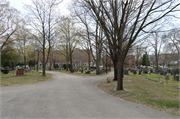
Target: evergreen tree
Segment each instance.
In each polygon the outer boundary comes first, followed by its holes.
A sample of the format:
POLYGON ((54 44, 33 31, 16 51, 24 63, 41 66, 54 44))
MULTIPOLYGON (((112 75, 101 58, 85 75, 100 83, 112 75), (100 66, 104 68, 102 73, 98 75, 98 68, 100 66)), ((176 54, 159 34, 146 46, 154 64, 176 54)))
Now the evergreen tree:
POLYGON ((148 56, 149 55, 143 54, 142 65, 145 66, 146 66, 146 62, 148 67, 149 65, 150 67, 150 61, 148 56))

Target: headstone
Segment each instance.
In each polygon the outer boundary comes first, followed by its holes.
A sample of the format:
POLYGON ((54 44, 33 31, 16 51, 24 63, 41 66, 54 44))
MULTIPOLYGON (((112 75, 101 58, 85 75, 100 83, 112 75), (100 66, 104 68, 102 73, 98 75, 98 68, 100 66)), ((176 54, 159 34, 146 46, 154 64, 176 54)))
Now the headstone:
POLYGON ((90 71, 86 71, 85 74, 90 74, 90 71))
POLYGON ((81 73, 83 73, 83 67, 81 70, 81 73))
POLYGON ((153 69, 150 69, 150 73, 153 73, 153 69))
POLYGON ((124 75, 129 75, 128 71, 130 70, 124 70, 124 75))
POLYGON ((137 74, 137 71, 135 70, 133 71, 134 75, 137 74))
POLYGON ((173 81, 179 81, 179 75, 175 75, 173 81))
POLYGON ((141 75, 142 71, 139 71, 139 75, 141 75))
POLYGON ((169 76, 170 75, 166 74, 165 79, 168 80, 169 80, 169 76))
POLYGON ((136 66, 134 70, 138 71, 138 68, 136 66))
POLYGON ((24 70, 20 70, 16 71, 16 76, 23 76, 24 74, 24 70))
POLYGON ((171 70, 169 69, 166 71, 169 73, 171 73, 171 70))
POLYGON ((167 72, 162 72, 164 73, 164 77, 167 73, 167 72))
POLYGON ((101 69, 100 72, 100 74, 104 74, 105 73, 105 69, 101 69))
POLYGON ((176 81, 179 81, 179 77, 180 76, 176 75, 176 81))
POLYGON ((73 73, 74 71, 74 69, 70 69, 70 72, 73 73))
POLYGON ((143 73, 146 74, 148 73, 147 69, 143 69, 143 73))
POLYGON ((163 75, 164 74, 163 71, 160 71, 160 75, 163 75))
POLYGON ((167 72, 167 69, 162 69, 163 72, 167 72))
POLYGON ((26 74, 28 72, 30 72, 29 69, 25 69, 26 74))

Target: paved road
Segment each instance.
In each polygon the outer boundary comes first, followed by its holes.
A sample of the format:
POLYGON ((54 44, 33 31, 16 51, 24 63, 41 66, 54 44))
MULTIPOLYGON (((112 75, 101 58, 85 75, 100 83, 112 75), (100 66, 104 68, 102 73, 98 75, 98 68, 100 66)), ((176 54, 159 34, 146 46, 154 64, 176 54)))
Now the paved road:
MULTIPOLYGON (((19 86, 1 87, 1 105, 0 109, 1 113, 1 119, 10 119, 8 118, 17 119, 31 118, 36 119, 60 119, 71 118, 75 119, 98 118, 98 119, 103 118, 118 118, 116 119, 123 118, 135 118, 139 119, 150 118, 170 118, 168 119, 179 118, 173 115, 162 112, 140 105, 130 102, 114 97, 99 90, 96 86, 97 82, 104 80, 107 76, 78 76, 61 73, 55 72, 48 72, 53 75, 52 79, 45 82, 23 85, 19 86)), ((112 72, 108 77, 113 76, 112 72)))

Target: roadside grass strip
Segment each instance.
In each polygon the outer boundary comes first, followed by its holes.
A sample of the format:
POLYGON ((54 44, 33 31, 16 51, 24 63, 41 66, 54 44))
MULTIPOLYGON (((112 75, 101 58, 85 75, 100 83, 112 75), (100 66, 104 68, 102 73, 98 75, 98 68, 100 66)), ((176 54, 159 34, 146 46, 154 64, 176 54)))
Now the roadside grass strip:
POLYGON ((2 87, 5 86, 19 85, 26 84, 41 82, 51 79, 53 77, 49 74, 46 74, 46 77, 44 77, 43 78, 42 73, 34 71, 28 72, 29 73, 24 73, 24 76, 16 76, 15 70, 13 74, 13 72, 9 72, 9 74, 3 74, 1 71, 1 85, 2 87))
POLYGON ((116 90, 117 86, 117 81, 112 81, 113 79, 111 76, 111 82, 107 84, 107 80, 105 80, 101 82, 98 83, 97 87, 104 91, 105 92, 117 97, 140 104, 156 109, 162 111, 175 115, 179 116, 180 115, 179 104, 180 99, 179 98, 179 92, 180 90, 173 87, 167 85, 163 85, 157 82, 151 81, 137 75, 129 74, 131 75, 125 75, 124 78, 123 83, 124 81, 124 90, 122 91, 118 91, 116 90))

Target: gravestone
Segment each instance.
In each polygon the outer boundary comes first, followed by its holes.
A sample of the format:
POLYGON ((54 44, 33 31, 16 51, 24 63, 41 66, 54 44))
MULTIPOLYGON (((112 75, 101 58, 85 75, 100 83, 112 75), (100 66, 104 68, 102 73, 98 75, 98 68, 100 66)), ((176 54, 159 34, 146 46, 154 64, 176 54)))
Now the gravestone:
POLYGON ((81 73, 83 73, 83 67, 81 70, 81 73))
POLYGON ((134 70, 138 71, 138 68, 136 66, 134 70))
POLYGON ((162 69, 163 72, 167 72, 167 69, 162 69))
POLYGON ((137 74, 137 71, 135 70, 133 71, 134 75, 137 74))
POLYGON ((173 81, 179 81, 179 75, 175 75, 173 81))
POLYGON ((180 76, 176 75, 176 81, 179 81, 179 77, 180 76))
POLYGON ((16 76, 23 76, 24 74, 24 70, 20 70, 16 71, 16 76))
POLYGON ((30 72, 30 70, 29 69, 25 69, 25 73, 30 72))
POLYGON ((165 79, 168 80, 169 80, 169 76, 170 75, 166 74, 165 79))
POLYGON ((86 74, 90 74, 90 71, 89 70, 84 73, 86 74))
POLYGON ((163 75, 164 74, 163 71, 160 71, 160 75, 163 75))
POLYGON ((142 71, 140 69, 139 71, 139 75, 141 75, 142 71))
POLYGON ((168 71, 166 72, 171 73, 171 70, 169 69, 166 70, 168 71))
POLYGON ((164 73, 164 77, 167 73, 167 72, 162 72, 164 73))
POLYGON ((173 72, 171 70, 171 75, 173 75, 173 72))
POLYGON ((100 72, 100 74, 104 74, 105 73, 105 69, 101 69, 100 72))
POLYGON ((153 69, 150 69, 150 73, 153 73, 153 69))
POLYGON ((148 73, 147 69, 143 69, 143 73, 146 74, 148 73))
POLYGON ((72 74, 74 71, 74 69, 71 68, 70 71, 72 74))
POLYGON ((129 75, 128 71, 130 70, 124 70, 124 75, 129 75))

